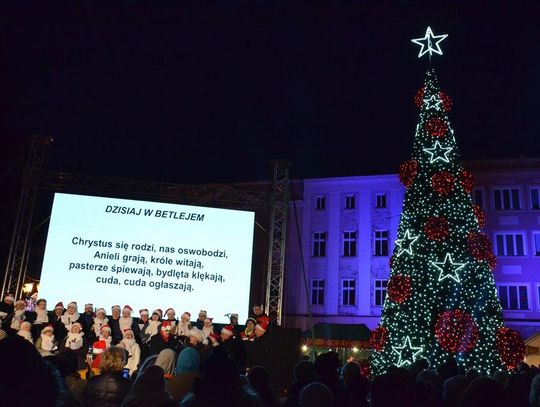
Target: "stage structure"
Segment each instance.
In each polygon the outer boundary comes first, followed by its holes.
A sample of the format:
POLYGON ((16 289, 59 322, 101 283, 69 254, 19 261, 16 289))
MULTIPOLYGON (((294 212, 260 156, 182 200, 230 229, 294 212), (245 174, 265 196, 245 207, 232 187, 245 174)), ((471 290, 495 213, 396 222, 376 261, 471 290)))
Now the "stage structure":
POLYGON ((259 256, 267 255, 267 263, 266 276, 262 276, 261 282, 267 282, 265 289, 258 292, 255 298, 265 298, 267 312, 276 313, 278 325, 282 316, 286 224, 288 203, 289 163, 284 161, 274 161, 272 189, 267 182, 232 184, 189 185, 120 178, 100 177, 71 173, 49 171, 43 170, 43 163, 48 150, 52 143, 52 138, 43 136, 34 136, 26 166, 23 171, 22 188, 1 292, 12 292, 19 298, 22 293, 22 288, 26 278, 33 226, 34 211, 38 195, 43 192, 59 192, 139 199, 190 205, 209 206, 254 211, 256 215, 256 227, 264 232, 265 239, 258 238, 259 247, 263 244, 267 245, 267 250, 258 252, 259 256))

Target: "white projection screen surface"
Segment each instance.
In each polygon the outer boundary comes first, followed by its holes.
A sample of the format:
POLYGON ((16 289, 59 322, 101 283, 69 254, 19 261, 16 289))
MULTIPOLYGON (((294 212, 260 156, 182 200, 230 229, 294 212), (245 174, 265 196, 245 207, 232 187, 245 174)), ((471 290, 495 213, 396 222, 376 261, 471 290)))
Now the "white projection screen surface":
POLYGON ((227 313, 238 313, 241 323, 248 317, 255 212, 101 197, 55 193, 41 275, 39 297, 47 299, 49 308, 58 302, 77 301, 80 313, 85 303, 92 303, 96 307, 104 307, 110 315, 112 305, 129 305, 137 312, 140 308, 159 309, 174 308, 178 318, 184 310, 196 315, 202 308, 218 323, 228 323, 227 313))

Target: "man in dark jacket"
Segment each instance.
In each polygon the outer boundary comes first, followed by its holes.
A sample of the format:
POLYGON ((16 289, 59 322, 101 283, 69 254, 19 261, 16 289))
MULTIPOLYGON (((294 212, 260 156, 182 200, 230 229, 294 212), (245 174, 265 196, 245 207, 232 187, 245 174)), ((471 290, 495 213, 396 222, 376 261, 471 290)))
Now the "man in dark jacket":
POLYGON ((171 395, 167 392, 163 369, 160 367, 155 365, 147 368, 144 371, 134 382, 132 391, 126 398, 121 407, 145 407, 152 406, 169 407, 178 406, 178 404, 171 395))

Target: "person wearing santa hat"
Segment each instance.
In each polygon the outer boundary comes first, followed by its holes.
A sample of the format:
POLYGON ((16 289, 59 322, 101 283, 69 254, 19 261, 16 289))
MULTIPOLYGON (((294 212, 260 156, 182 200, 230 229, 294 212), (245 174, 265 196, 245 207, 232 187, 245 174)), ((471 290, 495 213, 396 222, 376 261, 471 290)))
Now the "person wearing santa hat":
POLYGON ((108 325, 109 320, 106 315, 106 312, 104 308, 97 308, 91 325, 90 342, 96 341, 100 334, 101 329, 104 325, 108 325))
POLYGON ((161 323, 162 309, 157 309, 153 311, 151 318, 150 318, 144 325, 140 333, 141 343, 147 344, 152 337, 158 333, 161 323))
POLYGON ((61 319, 65 310, 64 306, 62 302, 58 302, 55 306, 53 310, 49 315, 49 321, 53 326, 56 339, 61 343, 67 334, 67 331, 61 319))
POLYGON ((109 325, 104 325, 101 327, 99 339, 93 343, 92 348, 92 354, 93 358, 92 365, 93 368, 99 368, 99 365, 102 353, 111 346, 112 342, 111 329, 109 325))
POLYGON ((3 300, 0 304, 0 328, 8 329, 11 322, 12 314, 13 316, 15 298, 14 294, 10 293, 5 293, 3 300))
POLYGON ((134 332, 130 329, 126 329, 124 332, 122 341, 117 345, 123 348, 127 351, 128 355, 127 364, 123 367, 129 369, 130 376, 137 370, 140 362, 141 356, 141 350, 138 343, 136 341, 134 336, 134 332))
POLYGON ((182 337, 182 340, 187 337, 189 332, 192 328, 192 323, 191 325, 190 320, 191 315, 190 313, 186 311, 181 316, 181 318, 179 322, 178 321, 177 334, 178 336, 182 337))
POLYGON ((39 353, 43 356, 51 356, 58 352, 58 343, 55 339, 53 326, 50 324, 43 328, 39 338, 35 341, 35 346, 39 353))
POLYGON ((173 329, 173 333, 177 332, 176 331, 176 327, 178 322, 176 318, 175 317, 176 313, 174 309, 172 308, 168 308, 165 312, 165 316, 164 320, 169 321, 173 329))
POLYGON ((209 345, 209 337, 214 331, 212 322, 213 318, 209 318, 207 317, 204 321, 203 327, 201 331, 203 335, 203 342, 201 342, 205 345, 209 345))
POLYGON ((35 309, 34 310, 36 317, 33 323, 32 329, 31 329, 34 340, 38 337, 41 332, 42 328, 49 323, 49 315, 47 309, 46 310, 47 303, 45 299, 42 298, 37 300, 35 309))
POLYGON ((20 328, 16 335, 18 335, 22 337, 26 340, 32 344, 34 344, 33 338, 31 333, 32 325, 29 321, 24 321, 20 324, 20 328))
POLYGON ((149 314, 149 310, 145 308, 139 310, 139 317, 137 321, 137 323, 139 327, 139 331, 141 331, 146 323, 148 322, 150 316, 149 314))
POLYGON ((78 365, 79 369, 83 369, 85 365, 85 361, 88 349, 88 342, 84 336, 83 328, 81 323, 76 322, 71 325, 71 328, 63 342, 60 343, 60 351, 67 349, 71 349, 76 353, 78 361, 78 365))
POLYGON ((204 325, 204 322, 207 318, 207 311, 205 310, 200 310, 198 316, 197 320, 192 324, 195 327, 201 331, 204 325))
POLYGON ((26 305, 25 301, 21 299, 20 299, 15 302, 14 306, 14 310, 10 325, 10 328, 15 331, 18 331, 20 328, 20 324, 26 319, 25 315, 25 311, 26 305))
POLYGON ((84 330, 85 324, 84 320, 78 312, 77 307, 77 302, 73 301, 68 303, 66 311, 62 314, 61 321, 69 334, 70 330, 71 332, 71 327, 74 323, 78 322, 84 330))
POLYGON ((127 329, 131 329, 135 336, 136 340, 139 340, 140 336, 140 330, 137 321, 132 316, 133 309, 129 305, 125 305, 122 311, 122 315, 119 319, 119 326, 122 332, 122 337, 123 339, 124 333, 127 329))
MULTIPOLYGON (((84 321, 84 325, 87 329, 92 326, 94 317, 95 317, 94 308, 92 303, 86 303, 84 307, 84 311, 82 315, 82 317, 84 321)), ((87 333, 89 332, 84 332, 87 333)))
POLYGON ((120 305, 114 305, 111 309, 111 316, 109 319, 109 325, 111 329, 113 345, 119 343, 123 337, 123 333, 120 327, 119 322, 121 315, 121 309, 120 305))
POLYGON ((252 309, 253 311, 253 318, 257 319, 257 323, 262 329, 262 336, 267 329, 270 322, 270 318, 264 312, 261 304, 255 304, 252 309))
POLYGON ((171 349, 177 352, 181 349, 181 344, 178 337, 172 334, 173 326, 171 321, 167 320, 161 322, 159 334, 154 335, 148 342, 149 355, 156 355, 160 353, 163 349, 171 349))

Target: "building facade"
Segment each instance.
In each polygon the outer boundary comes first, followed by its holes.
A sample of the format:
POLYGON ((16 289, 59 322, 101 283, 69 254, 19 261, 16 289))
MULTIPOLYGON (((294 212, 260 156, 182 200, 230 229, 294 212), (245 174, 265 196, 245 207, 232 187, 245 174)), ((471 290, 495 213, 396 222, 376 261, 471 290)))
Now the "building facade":
MULTIPOLYGON (((378 324, 386 295, 386 286, 390 272, 389 261, 397 234, 405 191, 396 174, 384 175, 313 179, 295 182, 295 199, 290 203, 284 298, 284 320, 286 325, 307 329, 312 322, 363 323, 372 329, 378 324)), ((465 163, 464 167, 475 174, 476 186, 472 194, 473 200, 485 210, 487 221, 483 231, 490 236, 498 262, 494 275, 506 325, 520 331, 525 338, 540 330, 540 159, 526 159, 465 163)))

